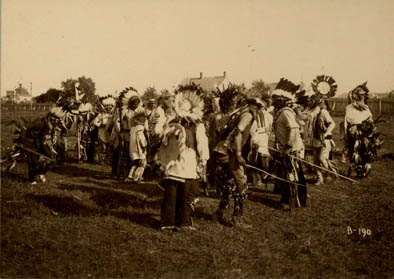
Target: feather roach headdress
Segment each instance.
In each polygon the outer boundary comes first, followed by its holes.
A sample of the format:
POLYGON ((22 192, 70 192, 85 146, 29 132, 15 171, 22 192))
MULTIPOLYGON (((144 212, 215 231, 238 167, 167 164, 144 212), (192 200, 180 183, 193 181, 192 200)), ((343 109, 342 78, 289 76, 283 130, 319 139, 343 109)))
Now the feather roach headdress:
POLYGON ((364 95, 368 96, 369 90, 367 86, 367 81, 362 84, 358 85, 357 87, 350 91, 350 92, 352 99, 357 99, 360 95, 364 95))
POLYGON ((228 113, 235 109, 241 94, 238 87, 235 86, 231 84, 230 83, 226 89, 221 90, 217 88, 216 94, 219 98, 219 106, 222 113, 228 113))
POLYGON ((175 90, 174 110, 178 117, 187 120, 185 121, 196 123, 201 121, 203 117, 204 105, 203 96, 203 91, 200 86, 193 83, 188 85, 180 86, 175 90))
POLYGON ((354 105, 357 109, 361 110, 365 110, 367 106, 366 105, 368 100, 369 94, 368 96, 369 90, 367 86, 367 81, 362 84, 359 85, 352 90, 348 93, 348 102, 354 105), (361 103, 357 102, 361 100, 361 96, 364 96, 364 104, 359 104, 361 103))

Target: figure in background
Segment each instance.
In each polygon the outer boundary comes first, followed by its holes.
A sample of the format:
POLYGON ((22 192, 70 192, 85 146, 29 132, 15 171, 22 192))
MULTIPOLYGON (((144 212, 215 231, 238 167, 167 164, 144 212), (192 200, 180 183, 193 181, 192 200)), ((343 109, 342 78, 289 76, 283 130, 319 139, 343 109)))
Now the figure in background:
POLYGON ((110 150, 110 135, 113 123, 114 110, 116 102, 115 98, 110 95, 104 97, 100 97, 100 98, 96 106, 97 108, 97 116, 93 119, 92 124, 97 128, 98 132, 97 131, 98 138, 97 143, 98 147, 95 151, 95 156, 98 162, 104 163, 108 158, 110 150))
POLYGON ((131 166, 131 160, 129 155, 130 137, 130 120, 134 115, 136 109, 140 106, 141 102, 140 98, 138 94, 137 90, 132 87, 127 87, 120 93, 117 106, 117 109, 115 113, 115 121, 113 131, 113 137, 115 141, 118 140, 116 152, 113 157, 113 160, 117 159, 117 163, 113 164, 113 175, 115 171, 117 179, 122 179, 126 180, 128 176, 131 166))
POLYGON ((152 98, 148 100, 145 107, 145 112, 147 119, 150 119, 152 116, 152 114, 155 110, 157 106, 157 102, 155 98, 152 98))
POLYGON ((272 94, 273 105, 275 109, 274 124, 274 130, 276 142, 276 148, 279 152, 274 152, 274 158, 279 166, 277 175, 287 182, 277 180, 276 182, 281 194, 281 205, 283 210, 289 210, 293 207, 306 207, 307 191, 305 179, 301 163, 296 159, 302 155, 304 147, 300 132, 300 127, 297 121, 295 112, 293 108, 297 101, 305 96, 305 91, 298 92, 299 86, 286 79, 282 78, 276 86, 272 94))
POLYGON ((140 110, 135 113, 133 117, 130 121, 130 140, 129 153, 131 161, 131 166, 128 177, 126 178, 126 182, 134 182, 141 183, 143 176, 144 171, 147 164, 147 147, 148 143, 146 137, 146 116, 144 111, 140 110))
MULTIPOLYGON (((332 136, 333 129, 335 128, 335 123, 329 112, 329 106, 328 99, 335 96, 337 85, 335 81, 331 76, 319 75, 312 82, 312 88, 315 93, 313 96, 314 101, 313 103, 315 107, 312 109, 313 121, 313 141, 312 141, 314 160, 314 164, 315 164, 329 170, 333 173, 336 173, 336 165, 330 160, 331 156, 331 153, 335 147, 335 143, 332 136)), ((320 185, 325 183, 322 169, 315 167, 315 171, 317 179, 315 185, 320 185)), ((327 173, 327 179, 331 179, 331 175, 327 173)))
MULTIPOLYGON (((318 106, 319 108, 319 112, 316 118, 314 128, 313 144, 314 156, 314 164, 318 165, 332 171, 336 173, 336 168, 334 164, 330 160, 330 154, 334 147, 335 149, 335 143, 332 137, 332 132, 335 127, 335 123, 330 114, 328 110, 329 106, 327 99, 321 99, 318 106)), ((322 170, 317 167, 315 171, 316 173, 317 181, 315 185, 319 185, 324 184, 325 180, 324 179, 322 170)), ((328 173, 327 177, 330 178, 331 177, 328 173)))
POLYGON ((112 155, 111 164, 111 177, 115 179, 119 179, 119 169, 118 167, 120 151, 120 108, 119 101, 118 101, 113 113, 111 120, 107 123, 106 129, 111 132, 110 133, 109 143, 110 145, 112 155))
POLYGON ((173 103, 169 100, 173 97, 167 95, 158 97, 157 105, 150 114, 148 121, 148 132, 149 140, 147 148, 147 165, 149 169, 148 175, 154 179, 156 179, 158 175, 160 176, 161 171, 161 167, 157 156, 158 152, 164 133, 165 128, 167 125, 171 115, 173 115, 173 103))
POLYGON ((348 172, 348 176, 350 176, 352 168, 354 168, 358 177, 366 177, 370 173, 372 160, 377 156, 377 151, 383 143, 383 141, 379 136, 371 111, 367 104, 369 90, 365 82, 349 92, 348 97, 349 103, 346 108, 344 123, 345 137, 345 147, 348 151, 350 162, 350 166, 348 172))
POLYGON ((94 151, 95 147, 94 145, 97 138, 97 131, 91 123, 95 115, 95 112, 92 104, 89 100, 88 96, 79 82, 75 82, 75 97, 77 108, 74 112, 76 114, 77 118, 76 124, 77 128, 77 133, 79 144, 79 160, 86 160, 90 162, 94 162, 94 151))
POLYGON ((181 229, 185 228, 195 230, 193 218, 195 196, 199 189, 199 181, 205 179, 205 175, 206 163, 209 157, 208 142, 204 126, 202 122, 203 112, 203 103, 202 98, 198 95, 195 87, 191 85, 179 87, 174 98, 170 103, 173 108, 166 108, 165 111, 169 113, 169 120, 165 126, 161 143, 158 154, 158 159, 164 171, 164 176, 160 184, 165 189, 161 212, 161 229, 181 229), (174 112, 169 112, 170 109, 174 112))
MULTIPOLYGON (((269 170, 271 156, 268 148, 269 142, 269 138, 272 131, 273 117, 267 110, 268 106, 268 100, 260 101, 262 100, 257 99, 257 102, 261 104, 261 108, 257 112, 250 131, 251 135, 251 149, 248 156, 248 161, 253 163, 257 167, 267 171, 269 170)), ((262 186, 261 174, 257 172, 253 172, 253 185, 258 186, 262 186)))

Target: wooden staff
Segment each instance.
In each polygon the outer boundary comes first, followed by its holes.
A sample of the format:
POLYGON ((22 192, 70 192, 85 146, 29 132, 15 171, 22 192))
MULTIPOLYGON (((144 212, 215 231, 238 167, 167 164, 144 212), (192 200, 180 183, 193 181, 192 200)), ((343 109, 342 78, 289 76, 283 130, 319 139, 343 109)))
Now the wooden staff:
MULTIPOLYGON (((352 182, 355 183, 359 182, 357 181, 352 179, 346 176, 341 175, 336 172, 330 170, 312 163, 308 161, 298 157, 288 154, 285 155, 289 156, 289 157, 297 160, 315 167, 325 171, 329 173, 333 174, 339 177, 352 182)), ((268 147, 268 149, 275 151, 279 153, 284 153, 274 148, 268 147)))

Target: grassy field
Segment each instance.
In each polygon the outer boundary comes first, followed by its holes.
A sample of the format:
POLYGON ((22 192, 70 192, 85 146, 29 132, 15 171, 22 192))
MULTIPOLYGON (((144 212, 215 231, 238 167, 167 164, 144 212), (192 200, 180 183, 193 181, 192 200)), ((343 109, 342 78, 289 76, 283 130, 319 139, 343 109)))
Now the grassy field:
MULTIPOLYGON (((213 192, 210 197, 202 197, 196 208, 196 221, 197 231, 165 232, 160 231, 160 209, 163 193, 154 180, 138 185, 123 183, 111 179, 109 165, 67 164, 52 169, 48 174, 48 182, 30 186, 26 181, 26 166, 20 163, 12 173, 1 172, 1 278, 116 278, 120 277, 137 278, 394 278, 394 216, 394 201, 392 197, 394 189, 394 160, 379 156, 369 177, 361 180, 356 185, 341 179, 319 186, 309 185, 312 207, 284 212, 278 209, 279 196, 266 189, 250 186, 251 193, 245 209, 246 221, 254 226, 250 229, 240 229, 223 226, 210 218, 219 203, 213 192)), ((379 155, 394 152, 394 122, 390 121, 379 126, 386 136, 386 141, 379 155)), ((2 126, 1 142, 3 147, 9 144, 10 128, 2 126)), ((334 134, 337 144, 341 145, 337 127, 334 134)), ((16 115, 2 115, 3 121, 16 115)))

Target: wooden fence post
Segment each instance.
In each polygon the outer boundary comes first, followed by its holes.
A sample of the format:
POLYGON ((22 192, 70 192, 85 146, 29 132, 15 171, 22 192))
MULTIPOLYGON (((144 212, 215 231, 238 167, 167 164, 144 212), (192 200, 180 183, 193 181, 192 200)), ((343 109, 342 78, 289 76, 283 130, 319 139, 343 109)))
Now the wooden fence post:
POLYGON ((382 101, 380 97, 379 99, 379 115, 381 115, 382 109, 382 103, 381 105, 382 101))

